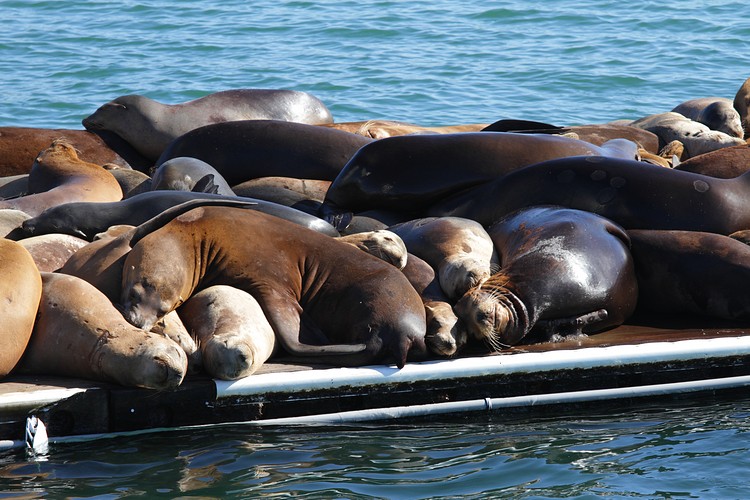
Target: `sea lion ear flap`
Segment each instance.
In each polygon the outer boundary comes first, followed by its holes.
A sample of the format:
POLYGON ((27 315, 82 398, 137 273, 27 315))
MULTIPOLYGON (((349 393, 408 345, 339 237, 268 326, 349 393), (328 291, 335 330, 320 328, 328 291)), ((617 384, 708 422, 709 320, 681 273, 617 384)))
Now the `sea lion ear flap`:
POLYGON ((192 188, 191 192, 202 193, 218 194, 219 186, 214 183, 214 174, 207 174, 198 180, 192 188))

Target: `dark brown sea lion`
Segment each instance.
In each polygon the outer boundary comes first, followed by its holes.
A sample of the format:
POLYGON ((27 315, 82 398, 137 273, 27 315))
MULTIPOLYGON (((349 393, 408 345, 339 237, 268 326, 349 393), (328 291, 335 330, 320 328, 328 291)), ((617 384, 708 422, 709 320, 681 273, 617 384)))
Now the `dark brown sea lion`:
POLYGON ((429 215, 467 217, 488 226, 514 210, 535 205, 554 204, 587 211, 601 215, 628 229, 677 229, 703 231, 727 234, 750 227, 750 207, 746 201, 750 198, 750 173, 731 179, 721 179, 654 166, 642 162, 600 157, 574 157, 548 161, 526 167, 493 182, 470 189, 436 204, 427 211, 429 215))
POLYGON ((178 313, 199 346, 202 369, 211 377, 224 380, 232 380, 248 376, 257 371, 274 352, 276 344, 273 330, 257 301, 249 293, 234 287, 223 285, 216 285, 197 292, 179 308, 178 313))
POLYGON ((239 197, 226 197, 214 194, 179 191, 149 191, 118 202, 104 203, 68 203, 47 209, 36 217, 23 221, 21 229, 12 234, 14 239, 26 236, 45 234, 51 232, 69 234, 91 240, 100 232, 106 231, 108 227, 119 225, 139 225, 169 208, 191 200, 199 199, 220 200, 224 199, 250 203, 254 203, 253 207, 270 214, 296 223, 331 236, 340 235, 330 224, 317 217, 292 208, 266 201, 239 197))
POLYGON ((81 160, 99 165, 110 163, 127 166, 141 170, 151 166, 153 162, 145 159, 138 154, 126 143, 113 134, 104 133, 100 135, 85 130, 36 128, 26 127, 0 127, 0 176, 25 174, 29 172, 38 154, 49 146, 54 140, 63 140, 71 144, 76 150, 81 160))
POLYGON ((325 180, 305 179, 275 176, 270 176, 248 180, 232 187, 233 191, 239 196, 265 200, 296 208, 307 213, 316 214, 332 181, 325 180))
POLYGON ((491 239, 482 225, 472 220, 456 217, 432 217, 417 219, 391 226, 389 230, 401 237, 410 253, 415 255, 426 261, 436 272, 441 287, 446 296, 453 301, 458 299, 471 288, 488 278, 498 263, 498 256, 491 239))
POLYGON ((744 133, 741 118, 738 112, 735 108, 731 99, 720 97, 707 97, 701 98, 691 99, 680 104, 671 110, 688 118, 706 125, 709 129, 719 131, 733 137, 744 138, 744 133))
POLYGON ((433 268, 425 261, 415 255, 410 254, 402 271, 422 298, 426 313, 426 325, 425 344, 430 352, 439 356, 452 356, 462 349, 467 342, 468 336, 463 323, 459 321, 448 298, 443 291, 433 268))
POLYGON ((584 155, 613 155, 634 159, 638 146, 628 140, 614 140, 601 147, 586 142, 557 135, 492 132, 404 136, 378 140, 361 148, 346 165, 328 189, 320 215, 326 216, 341 211, 359 212, 374 209, 384 209, 409 213, 414 212, 444 197, 469 187, 501 177, 521 167, 553 158, 584 155))
POLYGON ((750 146, 743 144, 744 145, 732 146, 723 148, 696 156, 679 163, 675 168, 677 170, 691 172, 719 178, 731 178, 739 176, 750 170, 750 146))
POLYGON ((277 339, 287 352, 313 360, 339 365, 359 365, 379 361, 391 355, 399 367, 403 367, 409 354, 424 356, 425 312, 420 297, 399 270, 377 258, 335 239, 256 211, 209 207, 192 210, 140 240, 128 254, 123 267, 122 307, 125 315, 135 326, 147 327, 160 317, 177 307, 198 289, 218 284, 226 284, 245 290, 257 299, 274 330, 277 339))
POLYGON ((620 324, 631 315, 636 306, 638 289, 628 244, 628 236, 621 227, 602 217, 586 212, 558 207, 539 206, 515 211, 491 226, 488 231, 500 255, 501 270, 460 298, 454 309, 474 337, 487 343, 490 348, 497 350, 519 343, 535 328, 544 332, 545 338, 558 334, 597 332, 620 324))
POLYGON ((29 342, 37 313, 42 291, 42 283, 39 270, 28 251, 16 242, 0 238, 0 273, 2 277, 2 288, 0 292, 0 317, 2 317, 2 326, 0 333, 0 377, 4 377, 13 370, 22 356, 29 342))
POLYGON ((173 389, 181 383, 187 368, 187 357, 181 348, 172 341, 162 336, 141 330, 129 324, 107 298, 94 287, 85 281, 75 277, 56 273, 42 273, 43 293, 31 339, 19 367, 19 372, 40 375, 54 375, 117 383, 123 385, 159 389, 173 389))
POLYGON ((694 314, 734 320, 750 318, 750 288, 746 285, 750 279, 750 246, 727 236, 707 232, 686 231, 630 230, 629 234, 631 241, 631 248, 640 290, 638 305, 639 310, 668 314, 694 314))
POLYGON ((209 164, 219 172, 231 186, 254 178, 276 176, 324 180, 333 180, 353 155, 363 146, 370 143, 372 139, 338 130, 306 124, 267 120, 246 120, 213 124, 198 128, 179 137, 169 144, 156 162, 157 167, 168 160, 178 157, 195 157, 209 164))
POLYGON ((274 120, 305 123, 314 125, 333 122, 330 112, 320 100, 308 93, 290 90, 254 89, 238 89, 216 92, 191 101, 173 105, 164 104, 141 95, 131 95, 121 96, 103 105, 81 122, 86 129, 96 131, 106 130, 115 133, 130 144, 145 157, 153 161, 159 157, 170 142, 196 128, 215 123, 240 120, 274 120))
POLYGON ((116 179, 107 171, 100 166, 80 160, 73 146, 64 141, 55 141, 48 148, 40 153, 35 160, 28 177, 29 194, 18 198, 0 201, 0 209, 11 209, 20 210, 33 217, 38 215, 47 208, 64 203, 76 201, 107 202, 121 200, 122 191, 116 179))

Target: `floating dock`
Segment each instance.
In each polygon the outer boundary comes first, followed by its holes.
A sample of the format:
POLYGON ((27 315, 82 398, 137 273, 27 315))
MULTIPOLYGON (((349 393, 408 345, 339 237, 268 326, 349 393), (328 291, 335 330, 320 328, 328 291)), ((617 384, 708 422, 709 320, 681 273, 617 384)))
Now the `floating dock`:
POLYGON ((729 324, 691 320, 689 329, 670 320, 670 326, 624 325, 610 331, 586 337, 514 347, 498 354, 467 354, 456 358, 407 364, 403 369, 382 365, 353 368, 335 368, 302 364, 299 359, 280 359, 263 366, 257 374, 235 381, 221 381, 190 374, 178 389, 171 391, 155 391, 80 380, 47 377, 11 376, 0 382, 0 448, 32 445, 34 428, 44 432, 49 442, 91 439, 105 436, 197 426, 237 423, 264 425, 359 422, 481 412, 498 414, 520 408, 545 411, 564 405, 594 404, 615 401, 627 404, 649 398, 680 397, 688 393, 714 393, 750 387, 750 328, 729 324))

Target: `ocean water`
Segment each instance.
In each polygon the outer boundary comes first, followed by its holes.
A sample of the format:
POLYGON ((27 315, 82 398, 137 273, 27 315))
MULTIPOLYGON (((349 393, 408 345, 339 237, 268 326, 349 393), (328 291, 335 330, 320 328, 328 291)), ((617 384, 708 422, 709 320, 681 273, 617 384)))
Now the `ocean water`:
MULTIPOLYGON (((81 119, 119 95, 138 93, 171 104, 230 88, 287 88, 312 92, 328 105, 337 121, 392 119, 424 125, 487 123, 503 118, 538 120, 560 125, 595 123, 665 112, 686 99, 709 96, 732 97, 750 74, 750 21, 743 2, 674 0, 631 2, 592 0, 569 2, 511 0, 503 2, 426 0, 357 2, 341 0, 307 1, 109 0, 0 0, 0 125, 81 129, 81 119)), ((501 414, 463 419, 341 427, 271 429, 237 426, 53 445, 47 456, 34 457, 19 449, 0 453, 0 496, 27 498, 223 497, 390 498, 744 498, 747 494, 745 473, 750 465, 750 397, 725 400, 691 400, 661 407, 605 408, 580 414, 521 418, 501 414)))

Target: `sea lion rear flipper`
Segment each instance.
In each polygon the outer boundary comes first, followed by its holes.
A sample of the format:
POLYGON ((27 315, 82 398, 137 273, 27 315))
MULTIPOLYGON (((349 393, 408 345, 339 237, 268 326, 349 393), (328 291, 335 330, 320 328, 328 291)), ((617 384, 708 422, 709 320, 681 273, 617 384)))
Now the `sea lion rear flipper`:
POLYGON ((202 193, 218 194, 219 187, 214 181, 214 174, 207 174, 199 179, 194 185, 191 192, 202 193))
POLYGON ((271 289, 270 294, 260 293, 254 295, 262 307, 279 343, 291 355, 308 357, 317 356, 328 357, 338 355, 349 355, 361 353, 367 349, 366 344, 339 344, 317 345, 301 343, 300 338, 315 338, 325 341, 327 337, 308 320, 303 323, 301 319, 302 309, 295 300, 282 297, 279 293, 271 289))
POLYGON ((562 336, 579 335, 583 334, 583 330, 586 326, 603 321, 607 318, 608 313, 606 309, 601 309, 585 314, 548 320, 538 320, 534 328, 544 333, 549 338, 556 336, 562 336))

